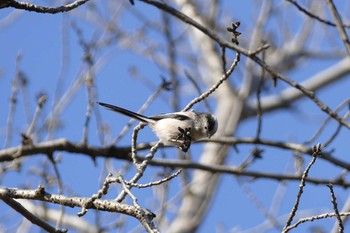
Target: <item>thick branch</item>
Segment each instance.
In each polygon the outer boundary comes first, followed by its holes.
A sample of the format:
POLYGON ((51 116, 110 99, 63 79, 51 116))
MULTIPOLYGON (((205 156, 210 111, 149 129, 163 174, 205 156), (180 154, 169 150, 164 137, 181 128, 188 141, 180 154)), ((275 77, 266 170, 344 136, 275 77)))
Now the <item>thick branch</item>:
MULTIPOLYGON (((279 181, 300 181, 301 176, 297 175, 279 174, 266 172, 248 171, 237 168, 231 166, 215 165, 210 164, 210 165, 205 164, 195 163, 191 161, 177 160, 154 160, 151 165, 159 166, 175 168, 180 168, 195 169, 199 170, 208 171, 214 173, 228 174, 237 176, 250 177, 253 179, 269 179, 279 181)), ((305 181, 312 184, 321 185, 319 184, 325 185, 329 183, 346 188, 346 187, 350 187, 350 183, 346 182, 343 180, 338 178, 329 180, 329 179, 306 178, 305 181)))
MULTIPOLYGON (((0 162, 11 161, 21 157, 42 154, 48 154, 60 151, 83 154, 90 156, 94 159, 98 157, 112 158, 132 161, 130 154, 130 147, 114 147, 116 146, 100 147, 90 146, 71 142, 65 139, 56 139, 58 140, 48 141, 34 145, 20 146, 0 150, 0 162)), ((293 151, 297 151, 305 154, 312 155, 312 151, 310 147, 301 144, 278 141, 274 141, 262 139, 250 138, 217 137, 210 140, 204 140, 201 142, 208 142, 227 145, 250 144, 264 145, 293 151)), ((320 158, 326 160, 335 165, 350 170, 350 164, 334 157, 330 153, 324 152, 320 158)), ((154 144, 140 144, 136 147, 138 151, 151 148, 154 144)), ((154 159, 150 161, 150 165, 155 165, 155 161, 163 161, 160 159, 158 160, 154 159)), ((144 158, 140 156, 135 157, 140 161, 144 160, 144 158)))
MULTIPOLYGON (((124 148, 111 146, 105 147, 97 147, 76 143, 71 142, 65 139, 57 139, 50 141, 44 142, 34 145, 28 145, 9 148, 0 151, 0 162, 11 161, 20 157, 38 154, 50 154, 59 151, 64 151, 72 153, 79 153, 88 155, 93 158, 101 156, 106 157, 112 157, 122 159, 130 159, 129 152, 130 154, 130 147, 126 147, 124 148)), ((142 149, 143 147, 142 145, 137 149, 142 149)))

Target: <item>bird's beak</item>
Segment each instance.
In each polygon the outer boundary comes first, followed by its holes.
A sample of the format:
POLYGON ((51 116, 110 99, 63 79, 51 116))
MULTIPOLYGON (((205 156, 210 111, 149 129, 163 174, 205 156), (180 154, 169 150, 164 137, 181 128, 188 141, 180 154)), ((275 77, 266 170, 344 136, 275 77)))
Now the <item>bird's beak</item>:
POLYGON ((207 134, 208 139, 210 139, 212 135, 211 135, 209 131, 207 134))

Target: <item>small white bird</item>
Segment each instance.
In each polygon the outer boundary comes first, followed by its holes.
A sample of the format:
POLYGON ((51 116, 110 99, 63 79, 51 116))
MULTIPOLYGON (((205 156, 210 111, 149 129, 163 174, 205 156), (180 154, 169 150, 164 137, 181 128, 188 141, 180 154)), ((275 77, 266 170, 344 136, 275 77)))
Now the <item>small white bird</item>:
POLYGON ((217 118, 211 114, 203 112, 198 113, 193 111, 187 112, 179 112, 157 115, 148 117, 107 103, 97 102, 98 104, 103 106, 108 109, 136 119, 149 125, 153 131, 164 145, 176 146, 186 152, 189 148, 192 141, 197 141, 204 138, 209 138, 216 133, 218 126, 217 118))

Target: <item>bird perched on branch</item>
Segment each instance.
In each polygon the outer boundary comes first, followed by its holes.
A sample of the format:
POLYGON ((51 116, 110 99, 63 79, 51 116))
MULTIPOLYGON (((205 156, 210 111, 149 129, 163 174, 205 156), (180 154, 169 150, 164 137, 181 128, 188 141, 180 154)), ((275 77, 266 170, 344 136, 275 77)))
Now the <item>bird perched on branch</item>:
POLYGON ((186 152, 189 148, 192 141, 197 141, 205 138, 209 138, 217 132, 218 124, 216 117, 210 113, 190 111, 188 112, 178 112, 163 114, 152 116, 145 116, 120 107, 105 103, 97 102, 100 105, 105 107, 109 110, 120 113, 145 123, 150 126, 153 131, 164 145, 179 147, 182 151, 186 152))

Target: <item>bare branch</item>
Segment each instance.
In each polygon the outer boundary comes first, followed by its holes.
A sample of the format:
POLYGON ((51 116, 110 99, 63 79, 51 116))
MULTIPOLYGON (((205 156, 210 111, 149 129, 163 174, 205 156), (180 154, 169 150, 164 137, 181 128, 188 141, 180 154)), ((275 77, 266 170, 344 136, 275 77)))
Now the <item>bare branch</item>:
POLYGON ((11 142, 12 137, 12 133, 13 121, 15 111, 17 104, 18 87, 19 83, 20 76, 23 75, 19 67, 22 58, 22 54, 18 52, 16 59, 16 75, 13 80, 12 85, 12 93, 10 98, 9 111, 6 124, 7 125, 6 136, 5 140, 4 145, 5 148, 9 146, 11 142))
MULTIPOLYGON (((257 101, 257 119, 258 121, 256 138, 260 138, 262 127, 262 115, 263 113, 261 105, 261 91, 264 83, 265 77, 265 71, 263 68, 261 71, 261 76, 259 77, 259 81, 258 88, 256 93, 257 101)), ((265 59, 265 55, 266 55, 263 51, 262 56, 264 61, 265 59)))
POLYGON ((43 106, 46 102, 47 100, 47 96, 45 94, 41 93, 38 97, 37 102, 37 107, 32 121, 26 133, 28 137, 29 136, 33 133, 34 129, 35 128, 40 114, 42 110, 43 106))
MULTIPOLYGON (((303 144, 309 144, 311 143, 319 137, 323 130, 324 131, 325 129, 327 124, 330 122, 331 118, 328 116, 317 131, 314 134, 310 139, 306 140, 303 144)), ((340 104, 338 105, 334 111, 337 112, 338 112, 343 108, 347 106, 349 106, 350 102, 350 98, 349 98, 345 100, 340 104)), ((324 142, 324 147, 327 147, 328 145, 332 140, 330 138, 325 144, 324 142)), ((349 116, 349 112, 345 115, 344 119, 348 118, 349 116)), ((340 130, 341 125, 339 124, 337 131, 340 130)), ((335 135, 337 134, 336 132, 335 135)))
MULTIPOLYGON (((158 149, 161 145, 163 143, 159 142, 158 142, 151 148, 149 153, 145 156, 144 160, 139 164, 140 163, 134 164, 137 165, 137 172, 134 176, 129 182, 134 183, 135 183, 142 177, 144 172, 149 164, 151 163, 154 156, 158 149)), ((117 202, 122 202, 126 196, 127 192, 124 190, 123 190, 116 199, 117 202)), ((131 188, 131 185, 130 187, 127 188, 131 188)))
POLYGON ((133 183, 125 181, 124 182, 129 185, 134 187, 141 188, 145 188, 162 184, 163 183, 165 183, 178 176, 182 171, 182 169, 179 169, 174 173, 169 176, 167 176, 164 178, 160 180, 156 181, 154 181, 144 184, 133 183))
POLYGON ((300 84, 282 75, 282 74, 275 71, 260 59, 259 58, 255 56, 251 56, 251 58, 264 68, 271 76, 283 81, 303 93, 303 95, 307 97, 313 101, 319 108, 331 117, 343 125, 350 129, 350 123, 346 121, 337 114, 328 106, 324 103, 318 98, 316 96, 314 92, 306 88, 300 84))
POLYGON ((273 78, 276 78, 286 83, 302 92, 302 94, 310 99, 323 111, 340 123, 350 129, 350 122, 344 121, 341 117, 331 110, 331 108, 329 107, 318 98, 316 96, 314 93, 298 83, 284 76, 280 73, 274 70, 267 64, 256 56, 255 54, 236 45, 225 41, 219 38, 219 36, 207 28, 193 20, 187 16, 173 8, 164 3, 156 1, 150 0, 142 0, 142 1, 155 6, 175 16, 181 20, 193 26, 201 31, 215 41, 221 46, 224 46, 232 49, 247 56, 253 60, 269 73, 273 78))
MULTIPOLYGON (((298 4, 296 0, 285 0, 291 3, 295 6, 302 12, 309 16, 310 17, 319 21, 325 24, 336 27, 336 24, 320 17, 312 13, 303 7, 299 4, 298 4)), ((350 25, 346 24, 348 25, 342 25, 345 27, 350 28, 350 25)))
MULTIPOLYGON (((346 223, 348 219, 348 216, 343 214, 344 213, 350 213, 349 209, 350 205, 350 199, 349 195, 346 199, 345 203, 344 203, 342 208, 339 214, 340 214, 341 218, 343 223, 346 223)), ((337 221, 335 222, 334 223, 334 224, 332 228, 333 229, 328 232, 334 233, 338 233, 339 231, 339 227, 340 227, 338 223, 338 221, 337 221)))
MULTIPOLYGON (((285 229, 284 228, 284 232, 288 232, 293 229, 294 229, 300 225, 301 224, 307 222, 311 222, 316 220, 320 220, 322 219, 336 217, 336 214, 334 213, 324 213, 326 214, 316 215, 318 216, 313 216, 306 218, 299 219, 295 224, 290 226, 285 229)), ((345 212, 347 213, 340 213, 340 216, 345 217, 350 216, 350 212, 345 212)))
MULTIPOLYGON (((51 14, 62 12, 63 20, 51 19, 61 23, 61 31, 51 27, 59 36, 54 36, 51 46, 59 46, 50 53, 40 52, 38 59, 32 59, 37 51, 19 39, 28 60, 16 64, 16 76, 8 68, 14 63, 8 59, 0 69, 0 78, 4 76, 6 85, 3 101, 8 124, 0 128, 0 138, 7 147, 0 149, 0 180, 11 178, 7 173, 15 169, 14 187, 29 187, 25 189, 0 188, 0 199, 18 202, 29 212, 52 225, 50 231, 65 228, 84 232, 99 231, 125 231, 138 220, 136 230, 159 233, 157 228, 171 232, 195 232, 205 224, 205 216, 212 215, 213 201, 220 190, 226 192, 227 187, 218 185, 221 178, 233 177, 243 184, 242 188, 264 217, 261 224, 254 218, 250 219, 247 231, 261 232, 267 228, 289 231, 304 222, 323 219, 337 231, 344 227, 349 204, 340 209, 331 187, 334 213, 329 215, 322 209, 330 207, 317 205, 311 209, 302 210, 305 187, 322 195, 324 185, 331 183, 335 187, 350 188, 349 174, 350 163, 346 158, 347 144, 342 143, 349 132, 350 116, 346 88, 350 71, 350 58, 344 50, 348 43, 346 16, 334 0, 327 0, 331 7, 318 2, 305 7, 298 0, 287 0, 278 5, 274 0, 256 1, 252 4, 237 4, 232 1, 156 0, 139 0, 135 7, 129 6, 134 0, 107 1, 69 0, 57 8, 52 3, 46 7, 34 5, 25 0, 0 0, 0 8, 15 9, 12 4, 24 9, 15 12, 31 11, 51 14), (121 147, 118 141, 130 131, 131 123, 125 126, 119 136, 113 138, 108 125, 103 122, 98 108, 93 105, 99 94, 104 98, 113 91, 111 98, 124 98, 123 92, 130 91, 130 98, 139 98, 147 92, 139 86, 150 86, 151 94, 140 111, 159 99, 176 112, 184 102, 187 110, 201 103, 218 117, 219 127, 215 137, 197 142, 189 152, 176 155, 179 150, 152 141, 138 134, 143 126, 136 126, 127 146, 121 147), (81 193, 80 186, 86 184, 69 179, 64 182, 60 178, 74 175, 65 173, 67 167, 76 168, 67 161, 76 158, 77 153, 82 158, 90 158, 96 167, 87 172, 91 175, 100 174, 96 190, 84 196, 65 193, 81 193), (270 209, 252 193, 259 184, 268 185, 271 202, 270 209), (298 184, 288 215, 278 215, 286 210, 280 201, 291 196, 282 195, 291 187, 286 183, 298 184), (32 92, 36 93, 42 88, 51 101, 49 109, 33 102, 32 92), (31 179, 16 179, 31 174, 46 182, 55 194, 47 193, 43 186, 31 188, 31 179), (123 86, 119 77, 129 71, 130 76, 138 80, 126 80, 128 89, 119 91, 123 86), (317 157, 322 168, 334 173, 310 172, 317 157), (89 216, 80 222, 78 216, 68 215, 67 206, 76 208, 74 212, 81 216, 89 212, 89 216), (164 78, 162 85, 155 84, 157 71, 169 76, 170 82, 164 78), (61 60, 49 66, 42 66, 41 59, 51 59, 52 55, 61 60), (52 82, 47 85, 41 82, 43 72, 49 72, 52 82), (196 98, 190 99, 187 87, 193 82, 196 98), (321 138, 323 148, 308 146, 321 138), (19 81, 12 92, 8 80, 19 81), (263 164, 280 165, 268 171, 263 164), (70 37, 71 24, 77 33, 70 37), (322 14, 325 8, 326 14, 330 21, 324 20, 322 14), (36 78, 27 79, 22 70, 36 78), (82 132, 81 138, 76 139, 75 132, 82 132), (258 111, 258 126, 253 126, 258 111), (306 111, 310 105, 316 112, 306 111), (21 202, 30 202, 31 209, 21 202), (44 159, 44 171, 39 167, 44 159), (308 157, 311 161, 309 165, 304 163, 308 157), (179 75, 183 70, 188 78, 179 75), (291 121, 284 122, 286 114, 291 121), (344 82, 333 86, 339 79, 344 82), (41 67, 33 73, 33 67, 41 67), (297 218, 309 216, 306 220, 297 218)), ((237 226, 222 215, 222 222, 232 229, 237 226)), ((240 218, 244 218, 239 208, 229 210, 240 218)), ((35 34, 38 43, 44 50, 47 43, 41 43, 42 36, 35 34)), ((14 29, 24 35, 30 32, 14 25, 14 29)), ((13 50, 9 57, 14 57, 17 51, 10 42, 8 49, 13 50)), ((26 220, 22 226, 15 226, 18 231, 29 226, 26 220)), ((13 38, 11 30, 4 33, 4 38, 13 38)), ((25 219, 21 214, 9 217, 15 219, 25 219)), ((344 199, 345 192, 340 192, 336 199, 344 199)), ((243 201, 234 196, 227 201, 243 201)), ((5 221, 2 227, 14 229, 5 221)), ((17 208, 8 204, 6 211, 17 208)), ((34 18, 38 14, 27 14, 34 18)), ((157 106, 162 113, 163 106, 157 106)))
POLYGON ((342 220, 338 209, 338 205, 336 199, 333 188, 333 186, 331 183, 327 185, 329 187, 331 195, 331 199, 333 206, 334 212, 336 216, 338 222, 339 228, 339 233, 343 233, 344 232, 344 228, 342 220))
POLYGON ((316 145, 313 148, 314 154, 313 152, 313 157, 309 164, 305 170, 303 174, 300 182, 299 189, 296 199, 295 203, 289 217, 283 230, 283 232, 287 232, 286 229, 290 226, 293 219, 298 209, 301 196, 303 192, 303 188, 305 187, 305 181, 308 175, 310 169, 315 162, 318 156, 321 154, 322 148, 320 144, 316 145))
MULTIPOLYGON (((157 90, 151 95, 148 98, 142 106, 137 113, 142 114, 157 97, 165 90, 169 90, 170 88, 170 82, 164 79, 162 79, 162 83, 158 86, 157 90)), ((127 125, 124 126, 122 130, 117 137, 113 140, 112 144, 117 144, 117 143, 128 131, 131 126, 136 120, 131 118, 127 125)))
MULTIPOLYGON (((325 69, 311 77, 310 77, 299 84, 310 90, 315 91, 319 90, 325 87, 331 83, 333 83, 342 78, 346 77, 346 75, 350 73, 350 58, 346 57, 327 69, 325 69)), ((261 101, 262 108, 264 112, 269 112, 278 109, 282 107, 287 107, 291 105, 295 101, 305 97, 304 93, 293 87, 289 87, 291 88, 287 88, 276 95, 272 95, 262 98, 261 101)), ((248 104, 248 108, 245 112, 248 116, 255 115, 257 107, 257 103, 255 100, 251 100, 248 104)))
MULTIPOLYGON (((98 157, 121 159, 128 161, 132 161, 130 154, 130 147, 118 147, 112 146, 98 147, 76 144, 65 139, 59 139, 41 143, 35 145, 21 146, 0 150, 0 162, 11 161, 24 156, 53 153, 59 151, 63 151, 73 153, 78 153, 87 155, 94 159, 98 157)), ((297 151, 305 154, 312 155, 313 153, 310 147, 300 144, 254 138, 242 138, 219 137, 208 140, 204 140, 201 142, 208 142, 226 145, 251 144, 269 146, 293 151, 297 151)), ((331 155, 331 153, 323 152, 320 158, 328 161, 340 167, 350 170, 350 163, 336 158, 331 155)), ((157 144, 151 143, 153 144, 141 144, 137 146, 137 150, 146 150, 157 144)), ((136 161, 144 161, 143 157, 136 156, 136 161)), ((153 164, 154 160, 149 163, 153 164)))
POLYGON ((191 101, 183 110, 184 111, 188 111, 194 104, 198 103, 209 96, 211 94, 217 90, 222 83, 228 79, 234 70, 240 60, 240 52, 239 54, 237 51, 236 56, 228 71, 224 74, 220 80, 207 91, 203 93, 198 97, 191 101))
POLYGON ((334 4, 332 0, 326 0, 332 15, 335 20, 336 24, 336 26, 342 39, 346 49, 347 49, 348 55, 349 57, 350 55, 350 44, 349 39, 344 28, 341 17, 334 4))
POLYGON ((143 129, 146 125, 146 123, 141 122, 134 128, 132 136, 131 149, 131 156, 133 160, 133 163, 138 170, 140 170, 137 158, 136 159, 137 151, 136 147, 137 143, 137 140, 138 132, 143 129))
MULTIPOLYGON (((84 207, 85 204, 90 198, 76 197, 68 197, 68 196, 52 194, 45 191, 43 186, 39 186, 36 190, 15 189, 7 188, 0 188, 0 199, 9 198, 38 200, 55 204, 72 207, 84 207)), ((101 211, 116 212, 128 215, 133 217, 139 220, 143 224, 147 224, 151 229, 153 226, 151 217, 150 219, 149 211, 144 209, 129 205, 119 203, 113 200, 105 200, 95 199, 90 205, 85 207, 91 209, 97 209, 101 211)))
MULTIPOLYGON (((185 75, 190 81, 193 85, 199 95, 200 95, 204 92, 200 89, 200 87, 194 78, 185 70, 185 75)), ((212 111, 211 109, 207 98, 203 99, 205 105, 209 112, 213 112, 212 111)))
POLYGON ((46 7, 32 4, 24 2, 20 2, 12 0, 7 0, 7 4, 6 5, 2 5, 0 6, 1 8, 6 7, 11 7, 28 11, 31 11, 39 13, 48 13, 53 14, 67 12, 72 10, 89 1, 90 0, 77 0, 72 3, 65 5, 57 7, 46 7))

